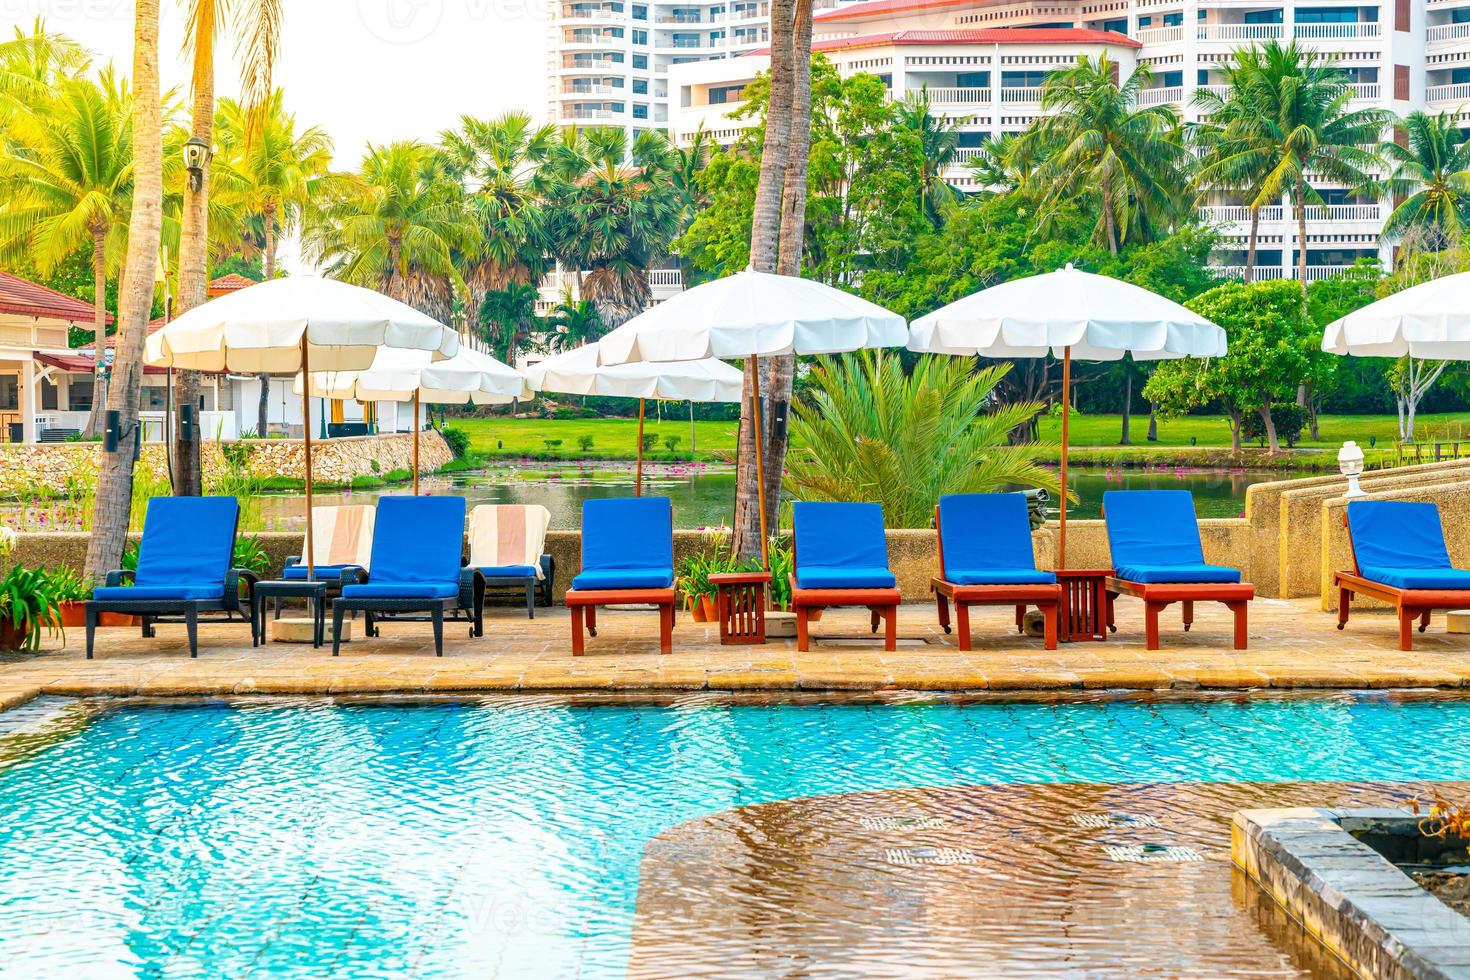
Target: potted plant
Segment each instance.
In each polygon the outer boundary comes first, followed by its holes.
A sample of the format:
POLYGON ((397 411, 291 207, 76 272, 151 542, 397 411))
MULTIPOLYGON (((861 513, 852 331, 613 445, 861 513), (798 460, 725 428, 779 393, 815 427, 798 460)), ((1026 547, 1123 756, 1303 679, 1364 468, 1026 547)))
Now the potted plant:
POLYGON ((59 624, 63 627, 85 627, 85 602, 91 598, 94 586, 68 566, 62 566, 48 572, 53 596, 57 604, 59 624))
POLYGON ((56 605, 51 589, 50 578, 45 569, 14 566, 0 580, 0 650, 35 652, 39 647, 43 630, 55 635, 60 627, 56 605))
POLYGON ((712 558, 702 553, 695 553, 685 557, 679 566, 677 578, 680 594, 695 623, 713 621, 716 617, 714 605, 714 588, 708 577, 712 569, 712 558))

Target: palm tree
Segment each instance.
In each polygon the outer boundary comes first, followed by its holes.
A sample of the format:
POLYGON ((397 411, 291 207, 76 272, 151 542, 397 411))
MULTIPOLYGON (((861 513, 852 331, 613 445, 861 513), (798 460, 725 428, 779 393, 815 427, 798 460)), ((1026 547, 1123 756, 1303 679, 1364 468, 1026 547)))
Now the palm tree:
POLYGON ((0 122, 6 123, 5 134, 9 136, 21 117, 30 117, 36 109, 46 106, 62 80, 78 77, 91 60, 86 51, 66 35, 48 32, 41 17, 37 17, 29 35, 16 25, 13 39, 0 42, 0 122))
POLYGON ((1034 168, 1030 153, 1032 146, 1016 134, 1007 133, 986 138, 968 165, 975 179, 981 186, 1000 193, 1006 193, 1020 189, 1026 182, 1034 168))
POLYGON ((605 332, 595 304, 589 300, 574 300, 567 294, 551 311, 546 318, 546 345, 549 350, 558 351, 574 349, 596 340, 605 332))
MULTIPOLYGON (((272 74, 280 49, 285 0, 183 0, 186 16, 185 52, 191 55, 191 137, 210 147, 214 146, 216 48, 227 32, 234 35, 241 74, 241 104, 251 121, 250 132, 254 136, 254 121, 260 119, 274 91, 272 74)), ((205 167, 201 179, 189 182, 183 194, 178 263, 177 311, 185 312, 203 303, 207 297, 210 219, 210 167, 205 167)), ((175 449, 174 493, 196 495, 203 491, 199 457, 199 442, 181 427, 175 449)), ((197 398, 199 373, 184 370, 177 374, 176 392, 180 404, 197 398)))
POLYGON ((1406 138, 1404 145, 1389 141, 1380 144, 1380 152, 1393 169, 1382 188, 1385 195, 1398 202, 1383 229, 1383 236, 1402 239, 1415 232, 1425 250, 1440 251, 1459 242, 1470 213, 1470 142, 1461 140, 1458 123, 1446 112, 1434 116, 1415 111, 1402 121, 1406 138))
POLYGON ((1035 446, 1009 444, 1009 434, 1042 411, 1039 402, 1011 403, 996 407, 994 390, 1011 366, 1002 363, 974 371, 972 362, 961 358, 925 356, 907 376, 898 356, 866 350, 843 358, 820 358, 812 372, 813 392, 794 404, 793 445, 785 483, 802 500, 878 501, 889 527, 930 527, 935 500, 942 494, 988 492, 1019 486, 1058 490, 1055 473, 1037 463, 1035 446))
POLYGON ((921 153, 919 180, 921 203, 932 224, 937 228, 942 222, 943 208, 961 199, 961 193, 943 179, 943 171, 954 163, 958 152, 959 129, 965 120, 953 120, 934 115, 926 86, 918 92, 909 92, 895 108, 895 122, 899 127, 910 130, 918 139, 921 153))
POLYGON ((335 277, 380 291, 448 322, 452 311, 453 289, 467 289, 454 263, 455 250, 467 251, 474 241, 475 227, 464 207, 461 186, 446 174, 434 148, 423 143, 404 141, 369 148, 358 173, 333 176, 324 184, 320 206, 314 201, 303 231, 307 259, 328 266, 335 277))
POLYGON ((479 232, 473 248, 464 258, 464 279, 469 287, 468 306, 474 310, 488 290, 502 289, 512 283, 535 283, 547 272, 547 236, 543 206, 550 182, 544 166, 558 136, 553 125, 534 127, 529 113, 510 112, 488 121, 465 115, 458 130, 446 132, 441 136, 446 171, 467 188, 466 203, 479 232))
POLYGON ((671 167, 670 147, 663 133, 647 129, 636 136, 630 148, 622 129, 596 128, 568 134, 555 149, 548 169, 556 181, 551 196, 552 249, 567 267, 580 270, 580 295, 595 302, 604 325, 610 330, 643 311, 651 296, 647 271, 665 258, 678 228, 678 198, 669 175, 671 167))
POLYGON ((119 306, 119 325, 107 410, 118 412, 123 426, 115 451, 102 453, 97 486, 95 507, 84 575, 99 581, 106 570, 119 567, 130 516, 134 448, 141 437, 138 415, 142 384, 144 339, 154 297, 154 273, 158 259, 163 215, 162 115, 158 71, 159 0, 136 0, 133 78, 133 184, 128 241, 119 306))
POLYGON ((533 330, 537 320, 535 304, 539 297, 539 290, 534 286, 526 283, 510 282, 502 289, 492 289, 486 293, 480 309, 481 335, 492 347, 497 357, 507 364, 514 364, 517 355, 531 348, 533 330))
POLYGON ((1117 65, 1104 54, 1094 59, 1083 55, 1073 67, 1050 73, 1043 86, 1040 103, 1046 114, 1025 134, 1038 164, 1027 181, 1049 208, 1069 198, 1097 196, 1099 215, 1095 236, 1115 255, 1130 232, 1145 232, 1152 225, 1168 221, 1174 208, 1187 156, 1181 140, 1179 114, 1170 104, 1138 108, 1139 95, 1153 74, 1142 64, 1122 83, 1117 82, 1117 65))
POLYGON ((0 146, 0 193, 9 200, 0 211, 0 255, 27 255, 47 275, 68 256, 90 248, 92 266, 95 345, 92 413, 86 431, 95 436, 106 405, 105 362, 106 282, 119 263, 126 238, 133 185, 133 101, 125 86, 109 69, 96 82, 77 78, 66 81, 44 114, 37 117, 25 143, 0 146))
POLYGON ((1368 189, 1371 185, 1371 171, 1379 159, 1373 149, 1394 118, 1390 111, 1375 109, 1350 109, 1349 102, 1355 96, 1346 76, 1313 50, 1273 42, 1236 51, 1237 66, 1230 74, 1231 85, 1239 90, 1238 105, 1226 118, 1224 138, 1229 161, 1219 172, 1253 192, 1251 203, 1256 207, 1290 196, 1295 206, 1298 225, 1298 279, 1306 283, 1306 207, 1323 202, 1320 195, 1307 181, 1308 170, 1349 188, 1368 189))
POLYGON ((1262 195, 1262 186, 1270 173, 1269 154, 1257 151, 1245 134, 1252 128, 1251 118, 1256 109, 1249 102, 1250 90, 1249 81, 1238 64, 1233 62, 1221 67, 1227 78, 1226 95, 1204 87, 1197 89, 1194 98, 1195 105, 1202 110, 1202 118, 1194 130, 1195 140, 1204 152, 1199 170, 1195 176, 1195 185, 1200 195, 1214 189, 1244 196, 1249 217, 1244 281, 1253 282, 1259 235, 1260 208, 1271 203, 1271 199, 1262 195))

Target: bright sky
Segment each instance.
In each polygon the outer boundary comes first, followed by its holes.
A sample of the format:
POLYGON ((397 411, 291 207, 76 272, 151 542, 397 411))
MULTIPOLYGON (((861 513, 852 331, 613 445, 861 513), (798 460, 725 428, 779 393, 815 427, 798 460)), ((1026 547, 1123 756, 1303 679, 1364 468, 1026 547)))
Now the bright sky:
MULTIPOLYGON (((529 110, 538 119, 545 116, 546 0, 287 0, 283 50, 275 77, 300 125, 320 125, 333 136, 338 167, 355 166, 367 144, 410 138, 433 140, 465 113, 487 117, 513 109, 529 110)), ((0 0, 0 36, 11 37, 16 26, 28 31, 36 15, 43 17, 50 30, 67 34, 127 75, 132 69, 133 0, 0 0)), ((163 86, 185 88, 189 72, 181 53, 184 23, 180 0, 162 0, 161 34, 163 86)), ((239 93, 236 66, 221 63, 216 92, 227 97, 239 93)), ((289 270, 295 256, 283 256, 289 270)))

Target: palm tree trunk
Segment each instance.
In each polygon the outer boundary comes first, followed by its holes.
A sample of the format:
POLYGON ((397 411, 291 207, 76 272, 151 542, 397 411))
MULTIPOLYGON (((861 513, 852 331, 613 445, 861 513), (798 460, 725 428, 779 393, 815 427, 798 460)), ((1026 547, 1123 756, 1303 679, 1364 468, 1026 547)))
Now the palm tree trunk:
POLYGON ((1305 179, 1299 172, 1297 179, 1298 244, 1298 278, 1303 291, 1303 308, 1305 308, 1307 257, 1307 243, 1305 210, 1306 204, 1304 196, 1305 188, 1305 179))
MULTIPOLYGON (((785 178, 788 158, 791 123, 793 18, 796 0, 773 0, 771 7, 771 40, 770 95, 766 115, 760 174, 753 208, 750 262, 752 270, 770 273, 776 270, 785 178)), ((733 545, 738 555, 752 557, 761 554, 759 499, 764 489, 758 485, 754 443, 754 401, 759 383, 755 357, 746 362, 737 456, 737 488, 733 545)))
MULTIPOLYGON (((811 130, 811 103, 810 78, 812 27, 812 0, 796 0, 793 26, 790 143, 783 186, 777 274, 799 277, 803 252, 808 160, 811 130)), ((795 355, 782 355, 768 359, 766 390, 771 408, 765 421, 766 430, 765 489, 767 527, 773 529, 778 526, 782 481, 788 447, 787 421, 794 379, 795 355)))
POLYGON ((94 280, 94 360, 92 405, 85 431, 88 438, 99 436, 103 427, 102 419, 107 399, 105 358, 106 326, 106 226, 94 226, 92 257, 94 280))
MULTIPOLYGON (((210 168, 205 166, 198 190, 186 181, 182 210, 178 262, 177 313, 183 313, 202 305, 207 299, 208 267, 208 205, 210 189, 210 168)), ((214 72, 215 2, 198 3, 193 42, 191 136, 212 146, 215 109, 214 72)), ((175 426, 173 488, 174 495, 193 496, 203 494, 198 420, 187 432, 182 426, 175 426)), ((179 370, 175 375, 175 411, 186 404, 197 410, 201 380, 200 372, 179 370)))
POLYGON ((1258 240, 1259 220, 1259 208, 1253 204, 1250 208, 1250 226, 1244 276, 1245 283, 1253 282, 1258 240))
POLYGON ((1130 433, 1133 373, 1131 366, 1125 364, 1125 389, 1123 398, 1120 445, 1131 445, 1130 433))
MULTIPOLYGON (((263 209, 264 229, 264 255, 263 278, 267 283, 275 277, 275 265, 277 244, 274 225, 276 208, 272 202, 268 202, 263 209)), ((260 389, 257 411, 257 422, 256 431, 258 438, 265 439, 268 434, 269 406, 269 375, 264 373, 257 376, 260 389)))
POLYGON ((154 275, 160 242, 163 194, 162 179, 162 133, 158 63, 159 0, 136 0, 135 26, 133 132, 134 189, 129 228, 129 241, 120 297, 118 331, 107 410, 119 412, 123 433, 114 452, 103 453, 96 494, 96 503, 85 568, 85 576, 97 580, 120 563, 130 520, 134 450, 140 435, 138 420, 144 341, 154 294, 154 275))
POLYGON ((1102 205, 1108 246, 1111 255, 1117 255, 1119 250, 1116 231, 1111 193, 1105 187, 1102 198, 1102 205))

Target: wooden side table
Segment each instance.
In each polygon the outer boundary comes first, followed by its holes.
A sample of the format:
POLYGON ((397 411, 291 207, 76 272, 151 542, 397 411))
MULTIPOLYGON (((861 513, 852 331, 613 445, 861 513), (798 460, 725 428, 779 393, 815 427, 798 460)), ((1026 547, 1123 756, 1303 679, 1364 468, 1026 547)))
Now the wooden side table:
POLYGON ((769 572, 737 572, 711 574, 708 579, 716 588, 716 604, 722 645, 766 643, 765 611, 771 576, 769 572))
POLYGON ((1055 572, 1062 591, 1058 622, 1058 637, 1061 642, 1074 642, 1106 639, 1110 621, 1110 606, 1106 594, 1106 580, 1114 574, 1112 569, 1064 569, 1055 572))

